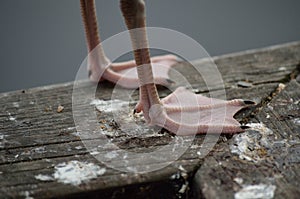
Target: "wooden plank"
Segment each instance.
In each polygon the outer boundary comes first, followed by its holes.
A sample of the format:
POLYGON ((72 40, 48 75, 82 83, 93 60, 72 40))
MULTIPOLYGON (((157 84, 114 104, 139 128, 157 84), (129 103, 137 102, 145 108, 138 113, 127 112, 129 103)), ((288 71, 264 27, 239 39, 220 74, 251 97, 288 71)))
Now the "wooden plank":
MULTIPOLYGON (((222 195, 231 198, 242 186, 235 183, 229 174, 244 173, 250 177, 255 174, 259 176, 267 176, 271 178, 280 174, 284 176, 279 180, 275 179, 276 193, 280 196, 290 196, 289 191, 296 192, 297 179, 293 184, 290 173, 299 173, 299 167, 291 166, 284 170, 270 168, 241 160, 230 152, 230 145, 234 142, 235 137, 221 136, 216 146, 207 158, 203 159, 198 158, 201 144, 206 137, 198 135, 193 141, 192 146, 178 159, 162 169, 143 174, 127 173, 122 170, 129 166, 136 168, 139 164, 140 154, 154 150, 179 138, 164 132, 160 133, 153 132, 139 136, 135 133, 127 135, 118 130, 108 136, 110 140, 121 148, 117 150, 107 147, 101 147, 94 151, 88 151, 79 136, 73 120, 72 103, 73 83, 62 84, 0 94, 0 198, 21 198, 28 197, 39 198, 62 197, 72 198, 88 196, 92 197, 103 196, 120 198, 134 196, 138 198, 149 197, 187 198, 195 195, 197 189, 204 197, 209 198, 222 195), (76 185, 66 184, 53 176, 63 163, 70 163, 79 167, 91 166, 98 172, 105 168, 105 173, 76 185), (116 170, 108 167, 93 157, 93 152, 104 156, 112 152, 119 153, 121 149, 138 153, 130 159, 128 164, 123 165, 121 160, 114 162, 122 169, 116 170), (196 176, 200 173, 202 177, 196 180, 200 185, 192 189, 192 179, 199 165, 203 165, 196 176), (57 112, 57 107, 61 104, 64 108, 62 112, 57 112), (280 189, 279 185, 286 183, 286 191, 280 189), (247 168, 253 173, 247 172, 242 168, 247 168)), ((287 106, 283 105, 279 117, 275 118, 276 109, 271 113, 265 111, 266 107, 272 106, 273 101, 277 99, 273 95, 281 82, 288 85, 277 96, 281 96, 285 91, 289 92, 282 100, 287 100, 286 96, 295 96, 290 88, 296 88, 296 82, 287 83, 297 72, 297 68, 300 58, 300 41, 288 44, 252 51, 213 58, 222 76, 224 85, 217 84, 212 88, 208 89, 203 78, 195 70, 189 63, 180 63, 175 68, 187 78, 192 86, 194 91, 205 95, 214 94, 218 96, 222 87, 225 86, 227 99, 244 98, 257 101, 259 106, 240 112, 237 116, 238 120, 245 122, 261 121, 277 135, 275 123, 265 121, 266 114, 275 121, 286 121, 288 117, 290 121, 281 126, 282 131, 288 126, 291 130, 277 132, 280 138, 289 137, 291 133, 299 130, 297 116, 294 112, 292 120, 287 112, 283 112, 287 106)), ((111 83, 104 82, 99 85, 96 94, 99 99, 109 100, 114 87, 111 83)), ((92 100, 87 93, 92 92, 92 84, 87 81, 81 81, 78 90, 83 104, 92 100)), ((102 112, 97 114, 95 121, 106 128, 112 127, 109 122, 113 117, 102 112)), ((191 63, 204 70, 212 63, 207 60, 200 60, 191 63)), ((287 149, 292 154, 297 154, 299 146, 295 145, 287 149)), ((161 159, 148 164, 151 166, 168 163, 161 159)), ((102 138, 97 138, 88 143, 98 146, 102 138)), ((159 92, 161 96, 165 96, 170 92, 162 87, 159 92)), ((290 155, 287 161, 293 162, 297 161, 296 155, 290 155)), ((269 158, 264 165, 272 165, 273 163, 269 158)), ((280 149, 274 148, 271 154, 276 153, 280 149)), ((287 168, 275 161, 281 168, 287 168)), ((244 183, 252 183, 245 179, 244 183)), ((181 84, 174 84, 175 88, 181 84)), ((138 99, 136 93, 133 98, 138 99)))
MULTIPOLYGON (((281 85, 273 95, 275 95, 255 116, 251 121, 253 128, 247 130, 244 134, 234 135, 229 142, 218 145, 213 153, 205 160, 203 165, 198 171, 195 178, 195 189, 202 194, 204 198, 241 198, 255 194, 268 194, 273 193, 275 198, 298 198, 300 193, 299 188, 300 161, 299 157, 300 149, 300 139, 299 135, 300 129, 299 121, 300 115, 300 84, 295 80, 293 80, 285 86, 281 85), (247 191, 246 187, 253 187, 252 192, 247 191), (240 151, 236 152, 239 147, 240 151), (264 190, 259 190, 264 187, 264 190)), ((267 198, 267 195, 263 195, 261 198, 267 198)))

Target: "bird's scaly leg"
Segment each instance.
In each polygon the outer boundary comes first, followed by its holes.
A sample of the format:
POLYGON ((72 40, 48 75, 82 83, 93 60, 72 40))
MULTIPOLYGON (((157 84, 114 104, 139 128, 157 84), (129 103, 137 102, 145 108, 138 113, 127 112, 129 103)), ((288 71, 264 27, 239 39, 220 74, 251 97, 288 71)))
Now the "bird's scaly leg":
MULTIPOLYGON (((81 12, 84 25, 85 29, 87 44, 89 53, 88 60, 88 64, 89 78, 93 81, 97 82, 105 79, 114 83, 118 83, 121 86, 127 88, 138 88, 139 84, 135 68, 136 66, 135 61, 131 61, 118 63, 113 63, 109 60, 105 54, 103 49, 100 43, 101 41, 98 28, 95 4, 95 0, 80 0, 81 12), (118 81, 121 79, 123 81, 118 81)), ((151 58, 152 62, 157 65, 164 65, 164 68, 158 67, 154 68, 155 84, 169 85, 170 83, 168 73, 170 67, 179 61, 178 56, 170 55, 166 55, 162 56, 158 56, 151 58)))
POLYGON ((137 111, 142 111, 146 120, 149 124, 160 126, 178 135, 187 135, 205 133, 231 133, 242 132, 246 127, 241 125, 233 117, 236 112, 249 105, 254 103, 250 101, 238 100, 227 101, 205 97, 201 95, 197 95, 181 87, 175 90, 173 93, 161 100, 160 100, 154 83, 151 64, 146 31, 145 8, 145 4, 143 0, 121 0, 121 8, 127 27, 130 31, 130 34, 134 51, 134 56, 136 61, 138 76, 140 80, 140 102, 137 107, 137 111))

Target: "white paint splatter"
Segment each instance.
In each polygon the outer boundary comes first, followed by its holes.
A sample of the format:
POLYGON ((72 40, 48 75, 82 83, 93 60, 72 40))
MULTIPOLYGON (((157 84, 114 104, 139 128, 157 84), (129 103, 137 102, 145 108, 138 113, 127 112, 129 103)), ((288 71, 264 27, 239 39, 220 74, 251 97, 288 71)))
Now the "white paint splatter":
POLYGON ((177 173, 173 174, 170 178, 171 180, 180 179, 181 176, 180 173, 177 173))
POLYGON ((68 127, 67 130, 72 130, 76 129, 76 127, 68 127))
POLYGON ((97 151, 93 151, 89 153, 92 155, 97 155, 101 153, 97 151))
POLYGON ((72 135, 79 137, 80 137, 80 132, 73 132, 72 135))
POLYGON ((187 181, 188 175, 186 169, 181 165, 178 166, 179 172, 176 173, 171 176, 170 177, 171 181, 172 180, 183 178, 185 180, 184 183, 183 183, 178 191, 178 193, 182 194, 186 192, 187 189, 189 184, 188 179, 187 181))
POLYGON ((245 125, 249 126, 251 129, 255 130, 262 131, 270 133, 271 131, 271 135, 272 134, 271 130, 266 127, 263 123, 249 123, 245 125))
POLYGON ((234 198, 237 199, 272 199, 274 196, 275 191, 277 186, 265 184, 260 183, 262 184, 254 185, 247 185, 243 186, 243 188, 236 193, 234 194, 234 198))
POLYGON ((188 183, 185 183, 184 185, 183 183, 179 191, 177 192, 182 194, 185 193, 185 191, 186 191, 188 187, 188 183))
POLYGON ((186 172, 186 169, 181 165, 178 167, 180 171, 185 172, 186 172))
POLYGON ((262 123, 250 123, 246 125, 250 127, 251 128, 244 133, 235 135, 234 135, 233 139, 233 143, 230 145, 231 153, 233 153, 239 155, 239 158, 242 159, 255 162, 256 163, 262 159, 261 156, 263 152, 268 152, 265 150, 271 147, 272 147, 272 142, 270 142, 270 136, 274 133, 262 123))
POLYGON ((7 136, 1 133, 0 134, 0 149, 3 148, 4 148, 6 142, 7 142, 5 138, 7 136))
POLYGON ((118 111, 124 106, 128 106, 128 103, 130 102, 115 99, 113 100, 105 100, 95 99, 91 101, 90 105, 95 105, 98 110, 102 112, 111 112, 118 111))
POLYGON ((19 103, 18 102, 14 102, 12 103, 13 107, 18 108, 19 108, 19 103))
POLYGON ((14 117, 10 115, 12 114, 8 112, 8 117, 9 115, 8 119, 11 121, 15 121, 17 119, 14 117))
POLYGON ((272 112, 274 108, 270 105, 268 104, 267 104, 267 108, 269 108, 272 112))
POLYGON ((296 125, 300 125, 300 118, 296 118, 295 117, 294 122, 296 125))
POLYGON ((194 149, 200 148, 200 146, 196 144, 194 144, 189 148, 194 149))
POLYGON ((281 91, 287 86, 285 84, 281 83, 279 83, 278 88, 279 91, 281 91))
POLYGON ((76 146, 75 149, 80 150, 84 147, 81 146, 76 146))
POLYGON ((234 181, 240 185, 243 183, 243 179, 241 178, 236 177, 236 178, 233 179, 234 181))
POLYGON ((55 179, 59 182, 66 184, 78 185, 91 179, 97 178, 97 176, 102 175, 106 172, 106 169, 99 166, 92 163, 81 162, 74 160, 75 161, 70 161, 66 163, 62 163, 55 166, 56 171, 53 175, 55 179))
POLYGON ((38 180, 45 181, 50 181, 54 180, 52 176, 39 174, 34 177, 38 180))
POLYGON ((138 171, 136 167, 130 166, 126 168, 128 171, 135 173, 137 173, 137 171, 138 171))
POLYGON ((34 199, 34 198, 30 196, 30 192, 29 191, 26 191, 22 192, 22 195, 25 196, 25 199, 34 199))
POLYGON ((108 152, 106 155, 105 153, 105 158, 112 159, 117 157, 120 155, 115 151, 112 151, 108 152))
POLYGON ((102 130, 101 133, 107 136, 112 137, 118 136, 118 132, 117 131, 109 130, 110 131, 106 130, 102 130))
POLYGON ((33 152, 38 153, 44 153, 48 151, 45 150, 45 146, 40 146, 42 147, 39 147, 32 149, 33 152))
POLYGON ((10 116, 9 119, 11 121, 15 121, 17 119, 14 117, 10 116))
POLYGON ((283 71, 287 70, 286 67, 283 66, 278 69, 279 71, 283 71))

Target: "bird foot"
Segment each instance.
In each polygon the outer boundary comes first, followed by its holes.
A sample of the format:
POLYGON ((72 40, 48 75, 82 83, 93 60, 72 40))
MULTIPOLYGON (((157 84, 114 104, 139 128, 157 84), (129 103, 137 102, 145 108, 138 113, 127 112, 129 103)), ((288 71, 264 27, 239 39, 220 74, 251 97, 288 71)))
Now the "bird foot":
MULTIPOLYGON (((91 64, 89 68, 89 77, 92 81, 96 82, 106 80, 116 83, 120 86, 126 88, 132 89, 138 88, 140 84, 139 81, 136 68, 136 64, 134 60, 125 62, 117 63, 111 63, 108 59, 102 63, 102 62, 95 64, 91 64), (100 77, 101 73, 103 75, 100 77)), ((153 66, 154 83, 166 86, 170 85, 173 81, 169 77, 168 73, 171 67, 175 64, 182 60, 176 56, 169 54, 170 55, 156 56, 151 58, 151 62, 153 66)))
MULTIPOLYGON (((149 111, 144 111, 150 114, 144 119, 151 125, 156 125, 164 128, 177 135, 191 135, 209 133, 232 133, 243 132, 247 127, 242 125, 232 117, 240 110, 256 103, 255 102, 238 99, 228 101, 206 97, 198 94, 195 94, 182 87, 179 87, 171 94, 161 100, 161 104, 155 104, 150 107, 149 111)), ((138 110, 143 110, 141 101, 137 106, 138 110)))

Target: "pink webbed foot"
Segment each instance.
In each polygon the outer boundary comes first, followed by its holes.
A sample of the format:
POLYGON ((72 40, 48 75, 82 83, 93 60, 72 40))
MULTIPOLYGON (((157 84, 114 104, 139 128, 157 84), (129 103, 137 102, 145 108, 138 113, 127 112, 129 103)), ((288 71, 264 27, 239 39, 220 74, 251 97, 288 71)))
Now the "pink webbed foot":
POLYGON ((239 122, 232 117, 243 108, 255 104, 254 102, 237 99, 229 101, 225 101, 223 100, 210 98, 197 94, 191 92, 182 87, 176 89, 173 93, 161 100, 161 104, 152 105, 149 111, 149 115, 150 121, 146 121, 152 125, 157 125, 164 128, 177 135, 188 135, 208 133, 232 133, 243 132, 246 126, 241 126, 239 122))
MULTIPOLYGON (((96 82, 106 80, 115 83, 124 88, 134 89, 139 87, 139 81, 137 72, 136 68, 136 64, 134 60, 125 62, 117 63, 110 63, 107 58, 106 61, 102 63, 92 64, 89 68, 89 77, 92 81, 96 82), (102 75, 100 78, 100 73, 102 75)), ((154 83, 166 86, 170 85, 172 82, 169 77, 168 73, 171 67, 180 61, 180 60, 177 56, 169 54, 171 55, 156 56, 151 58, 151 62, 153 66, 154 83)), ((95 59, 98 60, 100 59, 95 59)))
POLYGON ((141 31, 133 32, 130 34, 133 45, 138 50, 134 50, 135 58, 137 65, 146 66, 144 67, 138 67, 138 75, 141 82, 140 91, 140 101, 136 107, 136 112, 143 111, 144 117, 147 123, 162 127, 178 135, 189 135, 205 133, 234 133, 241 132, 245 129, 233 117, 236 112, 245 107, 254 103, 249 101, 237 100, 227 101, 209 98, 205 97, 201 95, 197 95, 183 88, 178 88, 170 95, 161 100, 159 98, 155 84, 153 83, 152 70, 150 62, 150 54, 148 49, 146 29, 145 31, 146 23, 144 9, 145 11, 145 2, 142 0, 121 0, 120 6, 128 29, 142 28, 141 31))

